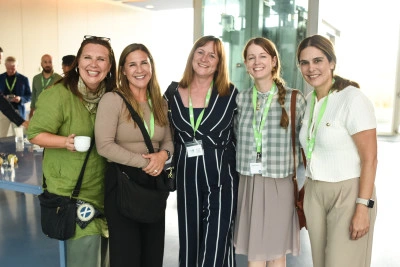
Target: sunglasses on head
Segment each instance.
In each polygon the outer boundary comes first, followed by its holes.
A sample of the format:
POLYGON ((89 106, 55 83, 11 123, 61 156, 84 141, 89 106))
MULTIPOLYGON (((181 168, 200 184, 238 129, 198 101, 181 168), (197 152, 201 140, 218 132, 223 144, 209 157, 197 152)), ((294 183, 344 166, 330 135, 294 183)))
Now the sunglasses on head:
POLYGON ((85 35, 84 38, 84 40, 88 40, 91 39, 96 40, 100 40, 110 42, 111 39, 107 37, 101 37, 89 35, 85 35))

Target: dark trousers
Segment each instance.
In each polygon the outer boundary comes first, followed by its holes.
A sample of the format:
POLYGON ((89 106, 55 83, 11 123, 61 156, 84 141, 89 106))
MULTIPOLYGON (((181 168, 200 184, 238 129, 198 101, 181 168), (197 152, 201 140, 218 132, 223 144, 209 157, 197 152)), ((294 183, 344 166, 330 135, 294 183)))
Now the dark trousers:
POLYGON ((179 236, 180 245, 179 258, 179 267, 210 267, 214 266, 223 267, 232 267, 236 266, 234 249, 233 244, 233 224, 236 213, 237 191, 233 180, 228 180, 219 186, 203 186, 202 182, 198 182, 193 179, 186 179, 188 180, 178 182, 178 192, 177 190, 178 204, 179 236))
POLYGON ((116 187, 109 181, 115 181, 115 176, 108 171, 106 172, 106 186, 105 213, 109 229, 109 241, 110 267, 162 267, 163 261, 165 230, 165 218, 155 223, 140 223, 132 220, 120 214, 116 205, 116 187), (112 185, 112 189, 108 188, 106 188, 112 185))

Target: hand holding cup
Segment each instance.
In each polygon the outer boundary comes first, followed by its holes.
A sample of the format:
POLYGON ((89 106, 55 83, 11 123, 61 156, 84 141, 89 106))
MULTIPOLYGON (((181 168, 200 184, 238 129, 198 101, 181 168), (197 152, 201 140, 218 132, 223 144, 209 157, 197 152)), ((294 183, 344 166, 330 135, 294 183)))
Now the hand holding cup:
POLYGON ((91 143, 91 137, 87 136, 75 136, 74 139, 74 144, 76 151, 82 152, 86 152, 89 148, 91 143))

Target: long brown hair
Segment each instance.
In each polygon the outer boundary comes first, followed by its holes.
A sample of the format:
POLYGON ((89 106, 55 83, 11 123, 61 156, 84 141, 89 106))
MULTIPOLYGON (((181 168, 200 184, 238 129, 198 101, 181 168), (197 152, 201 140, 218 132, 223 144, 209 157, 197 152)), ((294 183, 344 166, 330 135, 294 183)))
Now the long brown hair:
POLYGON ((262 37, 257 37, 249 40, 245 46, 243 53, 243 57, 246 62, 248 49, 250 45, 254 44, 259 46, 265 50, 272 58, 276 57, 276 65, 271 72, 273 80, 276 85, 278 89, 278 102, 281 106, 282 110, 280 124, 281 127, 287 129, 289 122, 289 118, 284 106, 286 94, 286 90, 284 86, 285 82, 281 76, 281 66, 280 61, 279 54, 274 43, 270 40, 266 38, 262 37))
MULTIPOLYGON (((132 91, 130 90, 128 78, 123 74, 124 67, 126 60, 127 56, 131 53, 138 50, 142 51, 148 55, 152 69, 152 76, 147 86, 147 91, 150 97, 152 105, 152 110, 154 114, 154 118, 158 125, 163 126, 168 125, 168 119, 164 111, 164 107, 163 106, 164 100, 161 94, 160 86, 157 79, 156 70, 154 60, 150 52, 146 46, 142 44, 138 43, 133 43, 124 48, 120 56, 118 67, 118 86, 116 90, 122 93, 129 102, 137 113, 142 117, 143 116, 143 112, 140 108, 139 104, 134 97, 132 91)), ((128 118, 131 118, 129 112, 127 112, 128 118)))
POLYGON ((314 47, 320 50, 327 58, 330 63, 334 63, 334 67, 332 70, 332 77, 336 80, 330 88, 338 91, 342 90, 350 85, 360 89, 360 87, 358 83, 334 74, 334 72, 336 65, 336 60, 337 60, 333 44, 329 39, 320 35, 313 35, 308 37, 301 41, 298 47, 297 52, 297 60, 299 64, 300 59, 300 55, 303 50, 308 47, 314 47))
POLYGON ((194 75, 194 71, 192 66, 192 62, 194 57, 195 51, 200 47, 205 46, 209 42, 213 42, 217 54, 219 59, 216 72, 214 74, 214 86, 218 91, 219 96, 227 96, 230 92, 230 83, 228 70, 226 61, 226 57, 224 48, 223 44, 221 40, 215 37, 210 35, 211 36, 205 36, 198 39, 193 46, 189 55, 187 61, 183 76, 179 83, 180 87, 184 88, 188 88, 193 79, 194 75))
POLYGON ((82 54, 83 48, 88 44, 98 44, 103 46, 107 49, 109 53, 108 57, 111 64, 110 70, 104 80, 106 85, 106 92, 112 91, 116 86, 116 63, 114 53, 111 47, 110 41, 108 38, 92 36, 90 37, 92 38, 84 39, 81 44, 76 57, 71 66, 71 69, 67 72, 63 78, 55 83, 62 83, 66 87, 74 94, 78 96, 82 96, 78 90, 79 73, 78 66, 78 61, 82 54))

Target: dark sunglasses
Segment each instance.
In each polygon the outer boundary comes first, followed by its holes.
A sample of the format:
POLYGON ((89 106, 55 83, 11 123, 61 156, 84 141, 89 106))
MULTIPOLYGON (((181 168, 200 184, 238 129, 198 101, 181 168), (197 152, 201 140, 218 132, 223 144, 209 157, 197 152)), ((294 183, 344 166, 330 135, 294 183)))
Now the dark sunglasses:
POLYGON ((107 37, 101 37, 89 35, 85 35, 84 38, 84 40, 92 39, 96 40, 100 40, 110 42, 111 39, 107 37))

